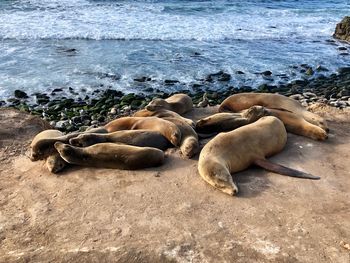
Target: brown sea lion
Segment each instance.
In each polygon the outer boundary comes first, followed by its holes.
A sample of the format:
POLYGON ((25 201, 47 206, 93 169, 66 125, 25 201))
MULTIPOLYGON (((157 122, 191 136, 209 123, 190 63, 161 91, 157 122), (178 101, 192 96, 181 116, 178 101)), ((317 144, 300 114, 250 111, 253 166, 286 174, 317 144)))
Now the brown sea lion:
POLYGON ((156 131, 144 130, 123 130, 110 133, 103 134, 97 133, 85 133, 78 136, 69 140, 69 143, 74 146, 85 147, 93 145, 99 143, 109 142, 114 143, 121 143, 134 146, 145 147, 151 147, 159 149, 163 151, 170 147, 170 142, 160 133, 156 131))
POLYGON ((313 113, 306 110, 299 102, 295 100, 279 94, 263 93, 241 93, 230 96, 224 100, 221 104, 219 108, 219 112, 227 111, 238 112, 248 108, 252 106, 257 105, 263 106, 270 109, 280 109, 289 111, 298 115, 305 119, 306 121, 318 126, 328 132, 328 128, 326 120, 319 116, 313 113))
POLYGON ((73 146, 59 142, 56 142, 54 146, 66 162, 73 164, 85 166, 120 169, 127 170, 133 170, 157 166, 161 165, 164 161, 164 152, 158 149, 149 147, 141 147, 112 143, 101 143, 83 148, 73 146))
POLYGON ((181 115, 193 109, 193 104, 192 100, 188 95, 180 93, 181 94, 175 94, 166 99, 162 99, 158 98, 153 99, 145 108, 150 111, 157 111, 161 109, 165 109, 176 112, 177 113, 181 115))
POLYGON ((140 130, 138 129, 147 130, 157 131, 160 133, 171 142, 174 146, 178 146, 180 142, 181 138, 181 132, 177 126, 171 122, 157 117, 122 117, 108 123, 104 127, 109 133, 112 132, 124 130, 140 130))
POLYGON ((48 169, 51 173, 58 173, 61 171, 68 165, 67 162, 62 159, 59 153, 55 150, 56 152, 46 158, 46 165, 48 169))
POLYGON ((192 127, 194 128, 195 127, 195 123, 191 119, 185 118, 180 115, 177 113, 176 112, 164 109, 157 110, 155 111, 151 111, 144 109, 138 111, 132 116, 137 117, 150 117, 150 116, 162 118, 167 117, 173 117, 181 119, 186 122, 192 127))
POLYGON ((180 129, 181 133, 181 140, 179 145, 182 155, 187 158, 190 158, 197 154, 199 150, 199 147, 198 136, 194 129, 185 121, 180 118, 172 117, 165 117, 164 119, 169 121, 175 124, 180 129))
POLYGON ((292 133, 295 134, 303 136, 316 140, 320 140, 322 141, 327 139, 328 135, 326 131, 318 126, 306 121, 305 119, 297 114, 288 111, 273 109, 267 109, 268 113, 268 115, 274 116, 280 119, 284 124, 287 131, 292 133))
POLYGON ((231 174, 245 169, 254 164, 262 167, 267 170, 286 175, 295 177, 311 179, 318 179, 320 178, 309 174, 298 171, 277 164, 273 164, 264 158, 279 153, 285 146, 287 139, 287 135, 286 130, 283 124, 278 118, 271 116, 266 116, 251 124, 238 128, 233 131, 225 133, 221 133, 215 137, 205 145, 200 154, 199 158, 198 167, 199 173, 204 180, 213 186, 230 195, 234 195, 238 193, 238 189, 233 180, 231 174))
MULTIPOLYGON (((52 154, 57 152, 54 147, 54 143, 58 141, 59 142, 68 143, 69 139, 73 138, 77 136, 82 133, 76 132, 71 133, 64 135, 61 131, 50 129, 49 130, 45 130, 36 135, 31 143, 30 148, 30 159, 33 161, 41 160, 46 158, 52 154)), ((86 133, 92 132, 97 133, 104 133, 108 132, 102 127, 94 128, 90 130, 85 132, 86 133)))
POLYGON ((64 135, 61 131, 50 129, 49 130, 45 130, 36 135, 32 141, 30 145, 30 159, 33 161, 42 160, 56 152, 55 148, 53 146, 54 142, 56 142, 56 138, 62 137, 64 135))
POLYGON ((253 106, 248 109, 243 111, 239 113, 219 113, 200 119, 196 124, 196 131, 200 133, 212 133, 230 131, 253 122, 264 116, 270 115, 269 114, 265 107, 259 106, 253 106))

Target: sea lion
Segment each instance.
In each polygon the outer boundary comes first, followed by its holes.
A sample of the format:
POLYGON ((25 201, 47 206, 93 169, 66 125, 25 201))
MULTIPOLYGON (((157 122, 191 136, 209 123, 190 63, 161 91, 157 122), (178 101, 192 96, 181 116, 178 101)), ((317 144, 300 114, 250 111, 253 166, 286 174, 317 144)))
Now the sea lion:
POLYGON ((199 150, 199 147, 198 136, 194 129, 185 121, 180 118, 172 117, 165 117, 164 119, 169 121, 175 124, 180 129, 181 133, 181 140, 179 145, 182 155, 187 158, 190 158, 197 154, 199 150))
POLYGON ((166 99, 156 98, 151 101, 145 108, 150 111, 156 111, 161 109, 165 109, 176 112, 177 113, 181 115, 193 109, 193 104, 192 100, 188 95, 180 93, 181 94, 175 94, 166 99))
POLYGON ((277 164, 273 164, 264 158, 278 153, 284 148, 287 140, 287 135, 286 130, 282 122, 278 118, 271 116, 266 116, 251 124, 238 128, 233 131, 225 133, 221 133, 215 137, 205 145, 200 154, 199 158, 198 167, 199 173, 204 180, 221 191, 230 195, 234 195, 238 193, 238 189, 233 180, 231 174, 245 169, 254 164, 262 167, 267 170, 286 175, 295 177, 311 179, 320 179, 320 178, 309 174, 298 171, 277 164))
POLYGON ((157 117, 122 117, 108 123, 104 127, 109 133, 112 132, 124 130, 140 130, 138 129, 147 130, 157 131, 160 133, 171 142, 174 146, 178 146, 180 142, 181 138, 181 132, 177 126, 171 122, 157 117))
POLYGON ((295 134, 307 137, 315 140, 319 140, 322 141, 327 139, 328 135, 326 131, 320 127, 308 122, 302 117, 297 114, 288 111, 275 109, 267 109, 268 115, 277 117, 278 118, 283 122, 287 131, 292 133, 295 134))
MULTIPOLYGON (((46 158, 56 152, 54 145, 55 142, 60 141, 58 142, 68 143, 69 139, 73 138, 77 136, 82 133, 76 132, 70 133, 65 135, 60 131, 52 129, 48 129, 50 130, 45 130, 36 135, 32 141, 30 147, 30 159, 33 161, 41 160, 46 158)), ((86 133, 92 132, 97 133, 104 133, 108 132, 102 127, 94 128, 90 130, 85 132, 86 133)))
POLYGON ((173 117, 181 119, 186 122, 192 127, 195 128, 195 124, 193 120, 186 118, 183 117, 177 113, 176 112, 164 109, 157 110, 155 111, 151 111, 144 109, 138 111, 132 116, 137 117, 150 117, 150 116, 162 118, 167 117, 173 117))
POLYGON ((67 162, 62 159, 59 153, 55 150, 56 151, 55 153, 51 155, 46 158, 46 165, 48 169, 51 173, 55 173, 55 174, 61 171, 67 166, 67 162))
POLYGON ((57 150, 65 161, 72 164, 105 168, 110 168, 128 170, 133 170, 157 166, 161 165, 164 161, 164 152, 158 149, 149 147, 141 147, 112 143, 101 143, 83 148, 73 146, 59 142, 56 142, 54 145, 57 150))
POLYGON ((114 143, 121 143, 134 146, 145 147, 151 147, 159 149, 163 151, 170 147, 170 142, 160 133, 156 131, 144 130, 123 130, 105 134, 95 133, 88 133, 82 134, 76 137, 69 140, 69 143, 74 146, 85 147, 93 145, 99 143, 109 142, 114 143))
POLYGON ((326 120, 319 116, 313 113, 306 110, 299 102, 295 100, 279 94, 261 93, 241 93, 230 96, 224 100, 221 104, 219 108, 219 112, 227 111, 238 112, 248 108, 252 106, 257 105, 263 106, 270 109, 280 109, 289 111, 298 115, 304 118, 308 122, 317 126, 328 132, 328 128, 326 120))
POLYGON ((226 112, 214 114, 210 116, 200 119, 196 124, 196 131, 200 133, 216 133, 221 132, 230 131, 253 122, 264 116, 266 116, 270 113, 264 107, 260 106, 253 106, 239 113, 230 113, 226 112))
POLYGON ((50 129, 49 130, 45 130, 36 135, 32 141, 30 145, 30 159, 33 161, 42 160, 56 152, 55 148, 53 146, 54 142, 56 142, 55 138, 61 137, 64 135, 61 131, 50 129))

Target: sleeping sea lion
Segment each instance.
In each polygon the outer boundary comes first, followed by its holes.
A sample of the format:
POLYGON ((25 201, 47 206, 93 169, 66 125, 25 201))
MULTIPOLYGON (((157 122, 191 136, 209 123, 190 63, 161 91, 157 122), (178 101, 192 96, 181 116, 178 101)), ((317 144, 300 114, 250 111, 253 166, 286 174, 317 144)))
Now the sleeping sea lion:
POLYGON ((157 111, 161 109, 165 109, 176 112, 177 113, 181 115, 193 109, 193 104, 192 100, 188 95, 180 93, 181 94, 175 94, 166 99, 162 99, 158 98, 153 99, 145 108, 150 111, 157 111))
POLYGON ((128 170, 133 170, 157 166, 161 165, 164 161, 164 152, 158 149, 149 147, 141 147, 112 143, 101 143, 83 148, 73 146, 59 142, 56 142, 54 145, 57 150, 65 161, 72 164, 105 168, 110 168, 128 170))
POLYGON ((302 117, 297 114, 288 111, 275 109, 267 109, 268 113, 268 115, 277 117, 279 119, 283 122, 287 131, 292 133, 295 134, 303 136, 316 140, 320 140, 322 141, 327 139, 328 135, 326 131, 320 127, 313 124, 307 121, 302 117))
POLYGON ((30 159, 33 161, 42 160, 56 152, 55 147, 54 149, 53 145, 57 138, 64 136, 64 135, 61 131, 57 130, 49 129, 50 130, 45 130, 36 135, 32 141, 30 145, 30 159))
POLYGON ((205 145, 200 154, 199 158, 198 167, 199 173, 204 180, 213 186, 230 195, 234 195, 238 193, 238 189, 233 180, 231 174, 245 169, 254 164, 262 167, 267 170, 289 176, 310 179, 320 179, 320 178, 303 172, 297 171, 277 164, 273 164, 264 158, 279 153, 285 146, 287 139, 287 135, 286 130, 283 124, 278 118, 271 116, 266 116, 251 124, 238 128, 233 131, 225 133, 221 133, 215 137, 205 145))
POLYGON ((46 165, 48 169, 51 173, 58 173, 61 171, 68 165, 67 162, 62 159, 59 153, 55 150, 56 152, 46 158, 46 165))
POLYGON ((186 122, 192 127, 195 128, 195 124, 193 120, 186 118, 183 117, 177 113, 176 112, 164 109, 157 110, 155 111, 151 111, 144 109, 138 111, 132 116, 137 117, 150 117, 150 116, 162 118, 167 117, 173 117, 181 119, 186 122))
POLYGON ((210 116, 200 119, 196 124, 196 131, 200 133, 217 133, 221 132, 230 131, 253 122, 254 122, 260 118, 269 114, 265 107, 259 106, 253 106, 239 113, 232 113, 226 112, 214 114, 210 116))
POLYGON ((138 129, 147 130, 157 131, 160 133, 171 142, 174 146, 178 146, 180 142, 181 138, 181 132, 177 126, 171 122, 157 117, 122 117, 108 123, 104 127, 109 133, 112 132, 124 130, 140 130, 138 129))
POLYGON ((199 147, 198 136, 194 129, 185 121, 180 118, 172 117, 165 117, 164 119, 169 121, 175 124, 180 129, 181 133, 181 140, 179 145, 182 155, 187 158, 190 158, 197 154, 199 150, 199 147))
POLYGON ((144 130, 123 130, 110 133, 103 134, 97 133, 85 133, 78 136, 69 140, 69 143, 74 146, 85 147, 93 145, 99 143, 107 142, 116 143, 121 143, 134 146, 145 147, 151 147, 159 149, 163 151, 170 147, 170 142, 160 133, 156 131, 144 130))
POLYGON ((224 100, 221 104, 219 108, 219 112, 227 111, 238 112, 248 108, 252 106, 257 105, 263 106, 270 109, 280 109, 289 111, 298 115, 303 118, 308 122, 317 126, 328 132, 328 128, 326 120, 319 116, 313 113, 306 110, 299 102, 295 100, 279 94, 261 93, 241 93, 230 96, 224 100))
MULTIPOLYGON (((69 139, 73 138, 77 136, 82 133, 76 132, 71 133, 64 135, 61 131, 50 129, 49 130, 45 130, 36 135, 31 143, 30 148, 30 159, 33 161, 42 160, 56 152, 54 147, 54 143, 58 141, 59 142, 68 143, 69 139)), ((98 127, 100 128, 95 128, 85 132, 85 133, 92 132, 102 132, 106 133, 107 131, 102 127, 98 127)))

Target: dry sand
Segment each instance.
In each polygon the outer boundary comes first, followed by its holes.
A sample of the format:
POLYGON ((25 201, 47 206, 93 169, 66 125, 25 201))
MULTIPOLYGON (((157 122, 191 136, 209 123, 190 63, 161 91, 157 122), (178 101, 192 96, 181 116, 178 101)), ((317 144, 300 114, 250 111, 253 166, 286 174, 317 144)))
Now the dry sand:
MULTIPOLYGON (((289 134, 286 150, 270 159, 276 162, 323 177, 318 181, 297 179, 270 173, 256 167, 234 175, 240 191, 239 197, 231 197, 216 190, 201 179, 197 171, 197 157, 193 160, 183 160, 177 150, 170 150, 165 164, 158 168, 136 171, 126 171, 73 167, 69 168, 59 176, 50 174, 42 161, 32 163, 26 156, 27 148, 33 136, 46 126, 43 122, 27 114, 5 109, 0 110, 0 262, 294 262, 350 262, 350 158, 350 113, 314 107, 316 111, 327 116, 331 130, 330 139, 324 143, 289 134)), ((194 118, 207 115, 216 109, 195 110, 194 118)))

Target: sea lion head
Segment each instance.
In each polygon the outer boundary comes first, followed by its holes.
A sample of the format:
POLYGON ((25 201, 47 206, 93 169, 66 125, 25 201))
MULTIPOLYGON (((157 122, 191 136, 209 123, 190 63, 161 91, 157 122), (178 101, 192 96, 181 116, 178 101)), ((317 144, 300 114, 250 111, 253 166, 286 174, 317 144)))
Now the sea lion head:
POLYGON ((168 109, 168 104, 164 99, 158 98, 153 99, 146 107, 145 106, 146 110, 151 111, 155 111, 163 109, 168 109))
POLYGON ((74 146, 81 147, 85 147, 93 145, 97 143, 103 142, 103 140, 99 139, 99 136, 97 136, 94 134, 82 134, 78 136, 69 140, 69 143, 74 146))
POLYGON ((228 169, 222 164, 218 161, 206 160, 204 162, 200 164, 200 174, 205 181, 214 187, 223 192, 229 195, 233 196, 237 194, 238 193, 238 189, 234 182, 233 181, 232 177, 228 169))
POLYGON ((54 146, 59 153, 62 158, 63 159, 67 162, 69 163, 73 163, 73 164, 78 160, 85 159, 78 151, 79 148, 63 143, 59 142, 55 142, 54 146))
POLYGON ((52 155, 49 156, 46 160, 46 164, 48 169, 51 173, 55 173, 55 174, 61 171, 65 168, 67 164, 61 157, 57 152, 56 154, 52 155))
POLYGON ((61 136, 63 135, 63 133, 57 130, 49 129, 50 130, 45 130, 37 134, 32 141, 30 145, 30 159, 33 161, 42 160, 56 152, 56 151, 53 145, 56 139, 61 136))
POLYGON ((33 161, 42 160, 54 153, 55 149, 54 149, 52 140, 47 139, 43 139, 36 142, 37 143, 32 143, 30 146, 30 160, 33 161))

